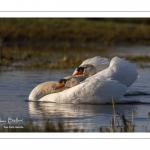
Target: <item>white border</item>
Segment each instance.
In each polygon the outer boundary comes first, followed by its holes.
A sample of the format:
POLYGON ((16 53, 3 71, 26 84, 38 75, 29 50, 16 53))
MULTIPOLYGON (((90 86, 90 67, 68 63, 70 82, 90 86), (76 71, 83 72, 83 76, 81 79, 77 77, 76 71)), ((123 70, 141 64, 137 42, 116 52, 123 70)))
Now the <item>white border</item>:
POLYGON ((14 17, 21 18, 60 18, 58 17, 65 18, 86 18, 84 17, 91 18, 96 18, 96 17, 98 18, 103 17, 101 18, 112 17, 125 18, 129 17, 130 19, 130 17, 135 18, 140 17, 144 18, 142 17, 150 17, 150 12, 99 12, 101 11, 97 12, 25 12, 21 11, 23 12, 0 12, 0 17, 3 18, 9 18, 7 17, 14 18, 14 17))
POLYGON ((17 150, 32 149, 41 150, 45 149, 60 150, 111 150, 109 149, 118 150, 125 150, 129 149, 144 150, 149 150, 149 140, 133 140, 135 139, 129 140, 120 139, 115 140, 109 139, 105 140, 101 139, 96 139, 88 140, 82 139, 71 140, 73 139, 57 140, 53 139, 49 140, 50 139, 38 140, 33 140, 29 139, 23 140, 18 139, 16 140, 8 139, 10 140, 1 140, 0 148, 1 147, 3 147, 5 149, 17 150))
POLYGON ((53 133, 49 132, 43 133, 36 133, 32 132, 34 133, 0 133, 0 139, 28 139, 26 138, 31 139, 150 139, 150 134, 148 133, 108 133, 104 132, 104 133, 99 132, 93 133, 75 133, 53 133))
POLYGON ((96 17, 150 17, 149 1, 147 0, 138 1, 132 0, 80 0, 50 0, 0 0, 0 17, 38 17, 36 18, 45 17, 96 17))
POLYGON ((0 11, 149 11, 149 1, 147 0, 138 1, 134 0, 71 0, 28 0, 0 0, 0 11))
MULTIPOLYGON (((120 0, 91 0, 93 1, 85 0, 73 0, 75 1, 67 0, 14 0, 0 0, 0 18, 15 17, 41 18, 42 17, 46 18, 53 17, 51 18, 58 17, 68 17, 72 18, 83 17, 122 17, 150 17, 149 1, 147 0, 138 1, 132 0, 128 0, 124 1, 120 0)), ((138 140, 139 138, 148 139, 150 138, 150 133, 33 133, 0 133, 0 138, 3 139, 37 139, 35 138, 41 139, 45 139, 46 143, 46 138, 55 139, 94 139, 95 142, 98 139, 107 139, 106 143, 100 143, 98 144, 100 150, 102 145, 107 146, 110 144, 110 139, 136 139, 138 140)), ((90 142, 86 141, 86 149, 91 149, 95 148, 93 144, 92 148, 87 146, 90 142)), ((118 149, 124 149, 125 141, 124 140, 122 146, 118 149)), ((118 143, 115 147, 111 147, 116 150, 118 145, 122 141, 118 141, 118 143)), ((40 143, 35 142, 35 144, 43 147, 40 140, 40 143)), ((54 142, 56 146, 61 145, 54 142)), ((131 147, 131 143, 128 145, 131 147)), ((73 145, 75 147, 79 145, 73 145)), ((8 146, 7 143, 4 145, 8 146)), ((63 144, 60 141, 58 142, 63 144)), ((69 140, 68 145, 70 144, 69 140)), ((53 143, 49 146, 53 145, 53 143)), ((13 142, 15 141, 10 140, 13 142)), ((141 144, 141 142, 138 143, 141 144)), ((138 147, 135 148, 138 149, 138 147)), ((11 149, 11 144, 10 147, 11 149)))

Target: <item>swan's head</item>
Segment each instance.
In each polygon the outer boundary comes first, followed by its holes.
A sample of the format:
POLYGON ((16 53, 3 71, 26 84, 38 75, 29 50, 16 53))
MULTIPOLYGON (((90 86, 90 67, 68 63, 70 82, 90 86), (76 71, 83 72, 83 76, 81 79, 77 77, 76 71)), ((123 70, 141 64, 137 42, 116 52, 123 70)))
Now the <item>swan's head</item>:
POLYGON ((79 84, 80 82, 81 81, 77 78, 72 76, 68 76, 66 77, 62 78, 64 79, 60 79, 58 84, 56 84, 56 87, 55 85, 54 90, 57 89, 64 87, 69 88, 73 87, 79 84))
POLYGON ((83 64, 85 65, 79 66, 80 67, 76 68, 76 72, 72 75, 74 76, 83 75, 88 77, 93 75, 96 74, 97 70, 96 69, 93 65, 87 64, 83 64))

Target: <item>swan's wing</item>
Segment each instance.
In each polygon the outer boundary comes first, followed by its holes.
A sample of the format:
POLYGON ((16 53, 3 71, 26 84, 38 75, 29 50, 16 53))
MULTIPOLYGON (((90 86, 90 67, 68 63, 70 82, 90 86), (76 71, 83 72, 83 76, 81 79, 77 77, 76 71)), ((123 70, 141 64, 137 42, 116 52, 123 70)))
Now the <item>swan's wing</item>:
POLYGON ((106 69, 100 72, 99 72, 91 77, 90 77, 85 80, 91 80, 91 78, 95 78, 96 77, 101 79, 106 78, 111 78, 118 81, 123 84, 127 86, 128 87, 133 84, 136 79, 138 78, 138 74, 136 66, 132 63, 124 59, 122 59, 118 57, 115 57, 111 60, 110 65, 107 69, 106 69))
POLYGON ((118 81, 122 83, 123 84, 124 84, 128 87, 132 85, 138 77, 138 74, 136 66, 132 63, 131 62, 124 59, 122 59, 118 57, 115 57, 111 60, 110 64, 110 68, 114 71, 114 75, 113 73, 112 78, 113 78, 118 81))
POLYGON ((127 89, 128 88, 124 85, 115 80, 107 79, 102 79, 104 80, 97 78, 90 80, 90 82, 84 82, 86 83, 84 87, 79 91, 82 92, 79 99, 78 98, 78 103, 91 103, 102 104, 111 103, 113 98, 117 101, 126 93, 127 89), (85 96, 86 94, 86 98, 85 96))
POLYGON ((100 80, 97 78, 93 79, 95 80, 90 80, 89 82, 85 82, 65 91, 54 94, 47 95, 40 99, 39 101, 44 101, 60 103, 89 103, 100 104, 111 103, 112 98, 116 99, 114 100, 119 100, 126 92, 127 91, 127 87, 119 82, 114 80, 110 80, 104 79, 105 80, 100 80))
MULTIPOLYGON (((97 72, 101 71, 105 69, 109 66, 109 60, 106 58, 101 57, 99 56, 95 56, 95 57, 87 59, 81 63, 83 64, 79 65, 81 66, 85 64, 90 64, 96 67, 97 71, 97 72)), ((76 68, 74 72, 73 75, 76 71, 76 68)))

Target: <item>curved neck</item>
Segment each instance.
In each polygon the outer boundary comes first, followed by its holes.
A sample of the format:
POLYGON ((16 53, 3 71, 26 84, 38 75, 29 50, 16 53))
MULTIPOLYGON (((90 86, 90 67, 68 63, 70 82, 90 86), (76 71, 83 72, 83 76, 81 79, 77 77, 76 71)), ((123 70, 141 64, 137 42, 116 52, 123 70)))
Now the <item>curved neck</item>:
POLYGON ((83 75, 74 76, 80 80, 80 82, 84 81, 88 76, 83 75))
POLYGON ((52 89, 51 93, 55 93, 62 92, 64 90, 69 89, 65 87, 60 87, 62 88, 54 89, 56 90, 52 89))

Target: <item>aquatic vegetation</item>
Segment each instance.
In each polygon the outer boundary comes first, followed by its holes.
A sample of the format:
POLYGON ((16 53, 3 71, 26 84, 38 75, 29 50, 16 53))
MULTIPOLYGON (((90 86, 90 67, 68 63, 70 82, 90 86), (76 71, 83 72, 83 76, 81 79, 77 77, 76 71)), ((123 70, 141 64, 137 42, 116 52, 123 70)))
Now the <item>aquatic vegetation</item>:
MULTIPOLYGON (((0 132, 136 132, 135 129, 136 125, 134 122, 134 110, 132 110, 132 118, 131 120, 127 119, 126 118, 125 114, 121 114, 116 111, 115 102, 113 98, 112 100, 112 110, 114 115, 112 119, 111 121, 110 119, 110 125, 109 123, 107 127, 104 127, 100 126, 98 130, 94 130, 90 131, 83 129, 74 128, 68 124, 65 124, 64 122, 60 120, 57 122, 52 121, 51 119, 47 119, 42 126, 38 126, 36 123, 35 125, 31 119, 28 123, 21 124, 22 128, 15 128, 15 125, 12 129, 12 125, 7 124, 8 128, 4 128, 3 126, 0 126, 0 132)), ((143 125, 143 130, 140 131, 143 132, 150 132, 149 130, 147 130, 148 125, 143 125)), ((148 112, 148 116, 150 119, 150 112, 148 112)))
MULTIPOLYGON (((80 65, 82 61, 88 58, 93 57, 99 55, 102 57, 106 57, 111 59, 112 57, 109 52, 107 52, 103 47, 101 50, 94 48, 96 49, 90 48, 82 48, 74 47, 64 49, 62 48, 54 48, 44 46, 44 47, 25 46, 21 47, 15 46, 4 46, 0 48, 0 67, 3 68, 3 67, 22 70, 21 69, 25 70, 34 69, 59 69, 70 68, 74 68, 80 65)), ((135 63, 139 66, 142 67, 149 67, 150 63, 150 56, 120 56, 135 63)))
POLYGON ((41 126, 39 127, 38 125, 34 125, 32 121, 28 121, 30 122, 17 126, 19 125, 8 125, 10 124, 4 125, 8 127, 6 128, 5 128, 1 126, 0 131, 1 132, 84 132, 84 129, 80 130, 76 128, 72 129, 71 127, 67 126, 67 128, 65 127, 63 122, 61 121, 57 121, 59 122, 55 123, 51 120, 47 119, 47 121, 43 124, 45 125, 41 127, 41 126))
POLYGON ((110 121, 110 125, 108 127, 104 128, 100 127, 99 130, 99 132, 135 132, 134 116, 134 110, 132 110, 132 121, 126 119, 125 115, 123 114, 119 114, 117 111, 116 113, 115 102, 113 98, 112 99, 112 105, 114 116, 112 119, 112 121, 110 121), (119 120, 117 120, 117 115, 119 116, 119 120), (121 122, 119 125, 120 120, 121 122))
POLYGON ((131 61, 136 63, 138 67, 139 66, 141 68, 143 68, 150 67, 150 56, 128 56, 125 58, 131 61))
MULTIPOLYGON (((2 127, 0 128, 0 132, 94 132, 92 131, 97 132, 135 132, 135 124, 132 122, 126 119, 125 115, 124 114, 120 115, 121 114, 117 113, 120 118, 122 122, 122 124, 119 124, 118 120, 114 121, 114 117, 110 123, 107 127, 102 127, 100 126, 99 130, 95 130, 89 131, 83 129, 73 128, 70 126, 65 127, 64 122, 60 121, 56 123, 53 123, 55 122, 49 120, 49 119, 45 122, 43 127, 37 125, 33 125, 32 121, 28 123, 23 124, 22 127, 23 128, 15 128, 15 126, 14 125, 13 129, 11 125, 8 125, 8 128, 4 128, 2 127)), ((144 132, 150 132, 147 130, 147 126, 143 126, 144 128, 144 132)), ((141 132, 143 132, 142 130, 141 132)))
POLYGON ((1 53, 0 66, 3 67, 10 67, 20 69, 32 69, 36 68, 51 69, 56 69, 73 68, 77 66, 84 60, 88 58, 93 56, 94 57, 98 51, 98 50, 91 51, 91 49, 84 48, 83 47, 82 52, 80 48, 68 48, 65 50, 62 48, 58 48, 54 49, 49 47, 33 47, 28 46, 22 47, 15 46, 7 47, 8 46, 1 48, 1 53))

